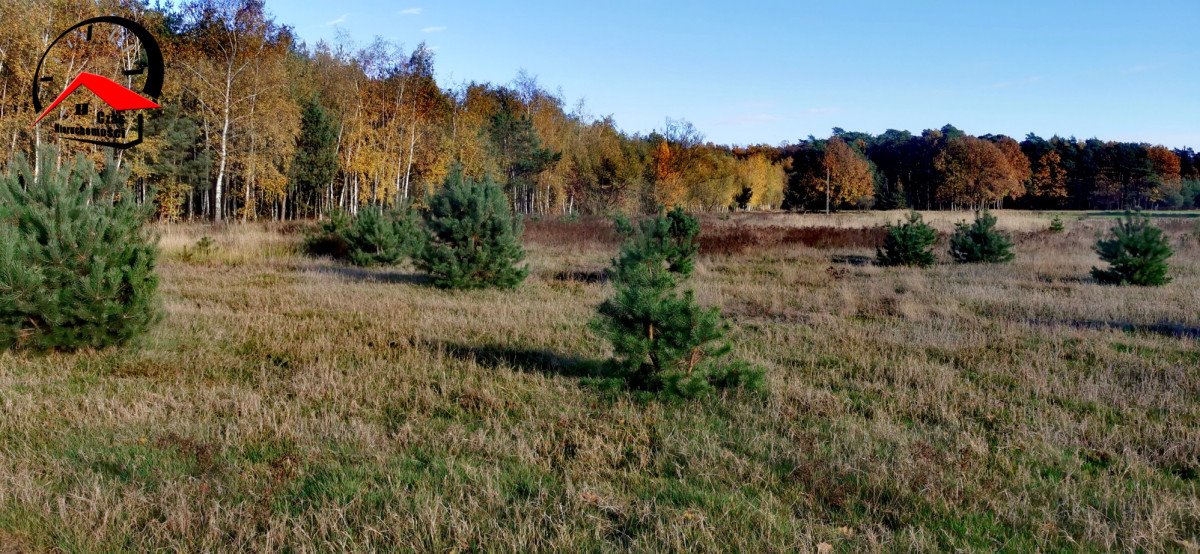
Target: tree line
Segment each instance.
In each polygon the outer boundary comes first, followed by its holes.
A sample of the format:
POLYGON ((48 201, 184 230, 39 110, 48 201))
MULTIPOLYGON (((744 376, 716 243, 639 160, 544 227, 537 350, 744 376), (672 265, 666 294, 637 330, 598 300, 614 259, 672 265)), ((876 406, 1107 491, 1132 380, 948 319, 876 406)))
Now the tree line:
POLYGON ((971 136, 951 125, 914 135, 907 131, 890 130, 878 135, 834 129, 829 139, 810 138, 778 149, 776 159, 784 161, 788 176, 784 208, 817 209, 832 207, 948 209, 998 207, 1034 209, 1120 209, 1137 208, 1188 209, 1200 207, 1200 159, 1191 148, 1169 149, 1161 145, 1058 137, 1043 138, 1031 133, 1021 141, 1002 135, 971 136))
MULTIPOLYGON (((51 1, 18 0, 0 5, 0 135, 13 151, 35 155, 46 134, 31 126, 26 97, 36 59, 59 31, 84 18, 115 13, 136 19, 158 36, 169 71, 160 104, 148 121, 147 141, 120 154, 118 162, 130 172, 132 193, 162 219, 275 220, 323 217, 336 210, 354 214, 364 207, 424 205, 456 166, 470 179, 491 178, 500 183, 517 213, 546 215, 651 212, 658 206, 679 206, 692 211, 788 209, 1015 207, 1042 208, 1195 207, 1200 184, 1195 153, 1153 145, 1028 136, 1023 142, 999 135, 971 136, 949 126, 916 134, 892 130, 876 135, 834 129, 830 137, 777 146, 731 146, 711 143, 688 121, 667 119, 662 128, 646 134, 621 132, 612 117, 591 115, 582 103, 572 105, 522 72, 510 84, 437 82, 432 50, 422 43, 411 49, 379 39, 362 46, 343 40, 305 45, 288 26, 275 21, 260 0, 191 0, 178 5, 146 5, 133 0, 51 1)), ((104 155, 95 147, 63 142, 64 155, 82 152, 98 160, 104 155)))

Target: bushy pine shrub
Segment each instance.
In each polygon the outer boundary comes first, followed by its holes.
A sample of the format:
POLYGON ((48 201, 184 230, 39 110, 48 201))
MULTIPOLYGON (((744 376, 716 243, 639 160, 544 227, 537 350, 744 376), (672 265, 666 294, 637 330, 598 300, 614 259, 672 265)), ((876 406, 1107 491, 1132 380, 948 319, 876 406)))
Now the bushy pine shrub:
POLYGON ((424 234, 413 210, 409 207, 386 209, 376 206, 367 206, 355 217, 340 211, 331 212, 328 220, 321 223, 316 232, 305 238, 304 249, 307 254, 314 256, 324 256, 362 266, 390 265, 399 263, 405 259, 418 254, 424 239, 424 234))
POLYGON ((693 398, 725 387, 761 388, 764 370, 743 361, 727 359, 732 346, 723 338, 729 329, 716 308, 703 308, 697 304, 691 291, 680 291, 680 281, 692 272, 697 249, 698 221, 677 208, 668 214, 643 220, 635 226, 618 219, 617 229, 626 239, 619 256, 614 261, 609 274, 615 287, 615 295, 601 304, 591 327, 612 343, 615 356, 610 362, 611 376, 628 388, 658 393, 667 397, 693 398))
POLYGON ((1092 268, 1091 275, 1100 282, 1107 284, 1150 286, 1164 285, 1172 280, 1167 275, 1169 267, 1166 261, 1174 254, 1162 230, 1152 225, 1149 217, 1127 211, 1111 231, 1110 238, 1098 240, 1095 249, 1101 259, 1109 263, 1109 269, 1092 268))
POLYGON ((994 229, 998 219, 987 211, 976 212, 975 220, 971 223, 963 222, 956 224, 956 229, 950 240, 950 254, 955 261, 961 263, 1005 263, 1013 260, 1012 243, 1008 236, 994 229))
POLYGON ((351 263, 361 266, 390 265, 396 264, 417 253, 422 242, 423 232, 411 209, 403 208, 385 210, 379 207, 367 207, 341 233, 347 245, 348 259, 351 263))
POLYGON ((1049 231, 1056 233, 1060 233, 1065 230, 1065 226, 1063 221, 1061 217, 1056 214, 1052 219, 1049 227, 1049 231))
POLYGON ((183 261, 189 263, 194 263, 207 262, 212 258, 216 251, 216 243, 210 236, 202 236, 193 247, 184 246, 179 257, 183 261))
POLYGON ((345 238, 345 233, 351 222, 349 215, 340 210, 334 210, 328 214, 328 219, 322 222, 314 233, 308 235, 305 239, 303 249, 308 255, 320 257, 326 256, 339 260, 344 260, 348 258, 351 249, 345 238))
POLYGON ((56 167, 56 152, 46 150, 39 156, 42 162, 36 175, 20 156, 11 163, 8 171, 0 180, 0 349, 67 350, 123 344, 140 335, 160 318, 157 298, 156 239, 145 227, 154 206, 138 206, 125 188, 125 175, 110 161, 99 174, 92 162, 80 156, 75 162, 56 167))
POLYGON ((461 168, 455 168, 447 178, 444 187, 430 201, 425 217, 428 241, 417 258, 418 267, 430 274, 435 286, 454 289, 472 289, 489 287, 510 288, 523 282, 528 269, 516 266, 525 257, 520 242, 523 227, 519 218, 514 217, 509 200, 500 187, 489 179, 477 182, 464 178, 461 168))
POLYGON ((908 266, 927 267, 933 265, 935 257, 932 251, 933 246, 937 239, 937 232, 923 221, 921 215, 915 211, 911 211, 907 222, 899 222, 895 224, 888 224, 887 231, 883 246, 877 249, 877 260, 880 265, 889 266, 908 266))

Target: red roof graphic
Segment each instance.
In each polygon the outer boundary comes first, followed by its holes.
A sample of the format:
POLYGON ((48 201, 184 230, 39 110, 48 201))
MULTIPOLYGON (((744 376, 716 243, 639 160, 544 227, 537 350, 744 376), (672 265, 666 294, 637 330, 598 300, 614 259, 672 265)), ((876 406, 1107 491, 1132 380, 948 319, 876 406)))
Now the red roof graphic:
POLYGON ((103 76, 82 71, 61 94, 39 115, 34 124, 40 121, 80 86, 84 86, 116 111, 122 111, 140 109, 160 108, 158 104, 115 82, 103 76))

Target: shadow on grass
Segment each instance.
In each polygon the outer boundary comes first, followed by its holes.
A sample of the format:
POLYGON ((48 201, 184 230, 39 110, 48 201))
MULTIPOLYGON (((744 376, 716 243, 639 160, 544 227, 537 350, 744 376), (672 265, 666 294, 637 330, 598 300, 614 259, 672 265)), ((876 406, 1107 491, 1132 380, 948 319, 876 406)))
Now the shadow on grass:
POLYGON ((370 283, 403 284, 425 285, 430 283, 429 277, 422 274, 406 273, 384 269, 370 269, 346 265, 328 264, 322 264, 312 268, 314 272, 335 276, 355 282, 370 283))
POLYGON ((550 350, 497 345, 486 345, 470 346, 454 343, 443 342, 432 345, 436 348, 444 350, 448 355, 465 360, 472 360, 481 365, 492 368, 505 368, 574 378, 603 377, 606 365, 603 361, 562 354, 550 350))
POLYGON ((1178 338, 1200 339, 1200 327, 1177 324, 1144 324, 1116 321, 1092 320, 1063 320, 1029 319, 1028 323, 1035 326, 1057 327, 1062 326, 1084 329, 1105 330, 1112 329, 1134 334, 1143 333, 1178 338))
POLYGON ((565 270, 557 272, 553 275, 553 279, 557 281, 568 282, 575 282, 589 284, 596 284, 608 282, 609 278, 607 270, 603 269, 590 270, 584 269, 578 270, 565 270))
MULTIPOLYGON (((1140 214, 1153 218, 1195 219, 1200 217, 1200 213, 1196 212, 1172 212, 1150 211, 1144 211, 1140 214)), ((1093 211, 1084 213, 1082 217, 1105 217, 1107 218, 1124 216, 1125 211, 1111 210, 1109 211, 1093 211)))
POLYGON ((870 265, 875 261, 874 257, 859 255, 833 255, 830 259, 832 263, 839 264, 845 264, 853 266, 863 266, 870 265))

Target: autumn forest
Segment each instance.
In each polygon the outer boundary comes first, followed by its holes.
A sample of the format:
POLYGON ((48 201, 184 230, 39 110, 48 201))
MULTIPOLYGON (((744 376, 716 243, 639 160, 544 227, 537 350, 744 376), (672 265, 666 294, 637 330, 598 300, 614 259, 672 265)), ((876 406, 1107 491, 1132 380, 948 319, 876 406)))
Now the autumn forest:
POLYGON ((0 0, 0 382, 0 554, 11 552, 1200 552, 1200 162, 1194 92, 1200 51, 1188 32, 1200 2, 1052 2, 577 2, 222 0, 0 0))
POLYGON ((135 2, 5 2, 0 11, 5 23, 0 41, 0 129, 13 150, 31 154, 44 137, 31 127, 25 98, 35 58, 56 30, 99 13, 132 13, 161 39, 169 74, 160 109, 152 116, 146 144, 121 154, 141 200, 154 203, 160 219, 271 220, 319 217, 334 209, 355 212, 362 205, 422 204, 457 163, 470 178, 490 176, 505 187, 517 211, 528 214, 588 214, 647 211, 657 206, 682 206, 692 211, 741 210, 948 209, 990 206, 1040 209, 1194 208, 1200 201, 1200 162, 1192 150, 1092 138, 985 135, 974 137, 950 125, 917 132, 890 130, 877 135, 834 128, 829 138, 809 137, 789 144, 738 146, 712 144, 687 120, 667 118, 662 128, 647 134, 623 133, 612 116, 595 116, 581 103, 574 106, 524 72, 507 84, 470 82, 450 87, 434 78, 435 54, 422 43, 410 50, 386 41, 305 44, 255 0, 197 0, 174 7, 147 7, 135 2))

